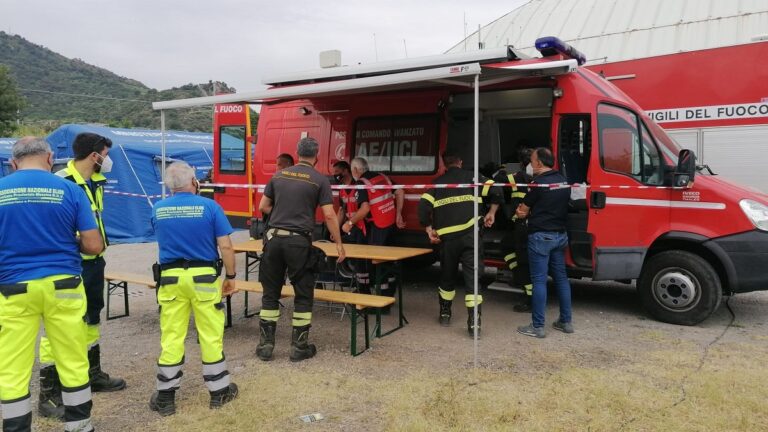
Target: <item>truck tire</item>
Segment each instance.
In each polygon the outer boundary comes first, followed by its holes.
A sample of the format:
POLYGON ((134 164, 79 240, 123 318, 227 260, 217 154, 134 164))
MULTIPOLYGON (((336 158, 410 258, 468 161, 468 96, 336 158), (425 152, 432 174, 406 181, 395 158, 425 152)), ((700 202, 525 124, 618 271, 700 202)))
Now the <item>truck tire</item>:
POLYGON ((642 304, 651 316, 660 321, 680 325, 695 325, 706 319, 719 307, 722 297, 721 281, 713 267, 704 258, 689 252, 678 250, 670 250, 652 256, 645 264, 638 282, 638 289, 642 304))

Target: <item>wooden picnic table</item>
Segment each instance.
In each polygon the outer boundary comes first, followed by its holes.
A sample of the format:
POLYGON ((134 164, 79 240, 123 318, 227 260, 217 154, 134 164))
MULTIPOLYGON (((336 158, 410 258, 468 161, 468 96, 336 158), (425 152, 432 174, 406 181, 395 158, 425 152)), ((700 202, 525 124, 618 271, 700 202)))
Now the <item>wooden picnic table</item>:
MULTIPOLYGON (((402 260, 431 253, 433 249, 386 246, 366 245, 345 243, 344 248, 347 259, 370 259, 375 265, 374 287, 376 295, 380 293, 380 284, 393 275, 397 282, 399 325, 385 333, 382 333, 381 318, 381 311, 377 309, 375 332, 377 337, 381 337, 402 328, 407 321, 403 313, 403 306, 402 273, 399 264, 402 260), (386 269, 383 264, 393 264, 386 269)), ((255 260, 254 264, 260 259, 255 256, 263 251, 263 242, 261 238, 233 244, 235 253, 246 253, 246 281, 252 265, 251 259, 255 260)), ((326 241, 314 241, 313 246, 319 248, 329 257, 339 257, 335 243, 326 241)), ((245 303, 245 316, 251 316, 256 315, 248 313, 248 300, 246 296, 245 303)))

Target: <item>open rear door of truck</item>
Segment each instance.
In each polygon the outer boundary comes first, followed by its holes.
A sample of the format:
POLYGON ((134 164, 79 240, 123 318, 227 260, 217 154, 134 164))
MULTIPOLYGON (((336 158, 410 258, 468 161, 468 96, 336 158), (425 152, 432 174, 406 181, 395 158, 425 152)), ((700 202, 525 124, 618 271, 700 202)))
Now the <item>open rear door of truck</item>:
POLYGON ((213 183, 219 185, 214 187, 214 200, 224 208, 226 215, 245 218, 250 218, 253 206, 251 185, 252 181, 252 135, 250 125, 250 107, 246 104, 216 104, 214 114, 214 154, 213 183))

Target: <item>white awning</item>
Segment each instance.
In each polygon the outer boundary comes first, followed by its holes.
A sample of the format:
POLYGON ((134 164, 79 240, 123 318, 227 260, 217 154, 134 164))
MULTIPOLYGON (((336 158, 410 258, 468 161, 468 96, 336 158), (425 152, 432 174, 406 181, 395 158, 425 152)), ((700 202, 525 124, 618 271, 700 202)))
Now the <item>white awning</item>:
POLYGON ((448 85, 472 87, 475 74, 480 76, 480 86, 488 85, 520 78, 543 76, 552 76, 570 72, 577 68, 577 60, 556 60, 514 65, 495 66, 476 63, 454 65, 428 69, 336 81, 290 86, 257 91, 157 102, 153 102, 153 109, 158 110, 175 109, 218 104, 235 103, 257 104, 282 100, 291 100, 314 97, 354 94, 377 91, 388 91, 418 88, 425 88, 448 85))

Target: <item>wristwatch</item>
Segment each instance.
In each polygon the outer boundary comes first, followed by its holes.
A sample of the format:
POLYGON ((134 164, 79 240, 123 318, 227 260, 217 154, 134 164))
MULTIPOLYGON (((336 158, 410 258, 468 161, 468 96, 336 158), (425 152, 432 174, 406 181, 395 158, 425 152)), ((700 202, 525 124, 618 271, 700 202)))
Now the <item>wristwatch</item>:
POLYGON ((229 274, 225 275, 226 279, 230 280, 235 279, 237 275, 235 274, 237 273, 230 275, 229 274))

